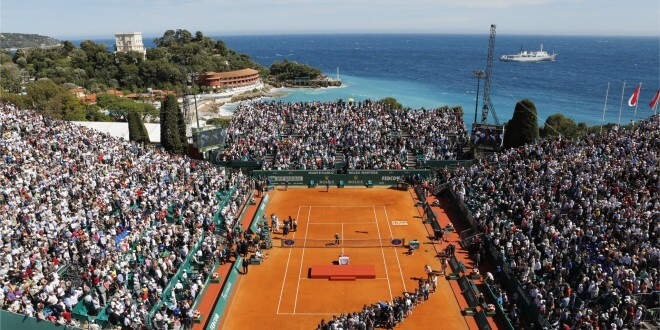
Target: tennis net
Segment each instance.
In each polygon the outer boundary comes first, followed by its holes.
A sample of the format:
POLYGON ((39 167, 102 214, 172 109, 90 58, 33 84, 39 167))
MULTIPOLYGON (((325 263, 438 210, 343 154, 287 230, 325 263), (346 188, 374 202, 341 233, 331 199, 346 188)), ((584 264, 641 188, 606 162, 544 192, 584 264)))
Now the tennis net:
POLYGON ((364 239, 341 239, 337 240, 333 239, 293 239, 283 238, 281 241, 281 247, 296 248, 315 248, 338 247, 353 247, 357 248, 378 247, 401 247, 405 244, 405 239, 401 238, 364 239))

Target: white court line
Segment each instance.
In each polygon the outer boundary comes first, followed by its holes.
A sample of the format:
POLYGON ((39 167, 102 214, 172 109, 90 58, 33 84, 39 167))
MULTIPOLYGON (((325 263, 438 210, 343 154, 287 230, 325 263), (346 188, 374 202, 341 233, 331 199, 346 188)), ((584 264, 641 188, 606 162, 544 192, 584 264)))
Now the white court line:
MULTIPOLYGON (((396 249, 392 249, 395 251, 395 254, 397 262, 400 272, 402 283, 403 283, 404 291, 407 292, 405 281, 401 266, 398 255, 398 251, 396 249)), ((388 214, 387 213, 386 208, 384 205, 383 208, 385 213, 386 219, 390 233, 390 236, 393 238, 392 228, 391 227, 388 214)))
MULTIPOLYGON (((326 279, 312 278, 308 278, 304 277, 306 278, 301 278, 301 280, 328 280, 326 279)), ((376 278, 370 280, 388 280, 388 278, 380 277, 382 278, 376 278)), ((358 282, 360 282, 357 279, 355 280, 358 282)))
MULTIPOLYGON (((384 250, 381 243, 381 251, 384 264, 385 268, 386 276, 388 280, 387 282, 390 295, 390 301, 393 301, 393 297, 391 287, 391 283, 390 285, 388 270, 385 257, 384 250)), ((374 214, 376 221, 377 230, 379 237, 382 243, 382 239, 379 228, 375 205, 373 208, 374 214)))
MULTIPOLYGON (((344 226, 342 221, 341 228, 341 239, 343 240, 345 238, 344 235, 344 226)), ((342 243, 342 248, 341 252, 343 256, 344 253, 344 247, 342 243)))
POLYGON ((373 222, 316 222, 310 223, 308 224, 317 225, 340 225, 347 224, 351 225, 354 224, 374 224, 375 222, 371 221, 373 222))
MULTIPOLYGON (((294 305, 293 313, 295 314, 296 309, 297 305, 298 296, 300 285, 300 280, 302 273, 302 272, 305 250, 307 233, 310 226, 306 225, 305 237, 304 238, 302 255, 301 257, 299 273, 298 278, 298 282, 296 290, 296 294, 295 298, 294 305)), ((311 218, 311 207, 309 207, 308 216, 307 220, 309 221, 311 218)))
MULTIPOLYGON (((286 278, 288 270, 291 254, 293 249, 291 249, 288 256, 283 281, 278 303, 277 312, 279 314, 280 307, 282 299, 284 287, 285 287, 286 278)), ((297 214, 296 219, 299 219, 300 210, 299 206, 297 214)), ((296 231, 295 233, 294 231, 292 238, 295 238, 296 231)))
POLYGON ((313 205, 309 206, 299 206, 302 207, 307 207, 326 208, 363 208, 380 207, 384 207, 381 205, 382 206, 375 205, 377 206, 362 206, 364 205, 356 206, 352 206, 348 205, 344 206, 340 206, 322 205, 313 205))
POLYGON ((281 315, 302 315, 315 316, 334 315, 339 315, 342 313, 294 313, 283 313, 285 312, 279 313, 279 312, 276 314, 281 315))

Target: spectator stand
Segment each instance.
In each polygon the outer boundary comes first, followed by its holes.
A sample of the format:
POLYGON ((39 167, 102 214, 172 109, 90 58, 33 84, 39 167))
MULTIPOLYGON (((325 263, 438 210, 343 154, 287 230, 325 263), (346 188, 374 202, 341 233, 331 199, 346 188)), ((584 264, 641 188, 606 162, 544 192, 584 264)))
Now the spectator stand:
POLYGON ((504 321, 504 325, 506 330, 514 330, 515 328, 512 324, 511 320, 508 317, 506 313, 503 309, 503 306, 498 302, 498 298, 493 291, 492 287, 487 283, 484 283, 484 287, 486 288, 485 293, 490 297, 492 301, 495 301, 496 312, 499 317, 504 321))
POLYGON ((218 210, 214 215, 214 221, 217 230, 225 231, 230 230, 232 223, 228 224, 226 217, 221 213, 228 205, 237 191, 237 185, 233 185, 228 191, 217 191, 216 196, 219 202, 219 206, 218 210))
MULTIPOLYGON (((153 322, 154 316, 157 311, 164 307, 168 307, 175 302, 172 299, 181 300, 180 293, 171 294, 177 282, 182 281, 184 290, 191 288, 189 282, 192 276, 186 276, 185 278, 182 276, 184 272, 191 274, 198 273, 203 263, 192 262, 193 257, 197 252, 201 246, 207 234, 203 232, 201 237, 187 256, 175 275, 170 280, 159 300, 151 309, 149 313, 149 320, 153 322)), ((152 324, 152 326, 161 327, 161 325, 156 324, 152 324)))
MULTIPOLYGON (((506 287, 508 291, 517 293, 518 299, 518 304, 529 318, 535 321, 539 329, 552 329, 551 325, 547 320, 540 312, 536 305, 530 300, 529 296, 523 286, 514 276, 506 264, 502 262, 503 259, 492 245, 488 237, 483 237, 484 245, 490 258, 497 261, 502 270, 501 275, 506 287)), ((458 213, 461 219, 470 224, 473 233, 477 233, 477 225, 471 213, 466 207, 465 203, 457 197, 454 189, 449 189, 448 197, 450 198, 451 202, 458 206, 458 213)))
POLYGON ((81 328, 66 324, 61 325, 48 321, 42 320, 32 317, 26 317, 26 315, 13 313, 6 310, 0 309, 0 329, 28 329, 51 330, 80 330, 81 328))
MULTIPOLYGON (((199 314, 193 321, 193 329, 200 330, 208 323, 219 296, 227 289, 226 284, 228 280, 231 283, 235 282, 235 275, 232 275, 236 265, 240 266, 241 263, 221 264, 219 259, 213 264, 213 273, 208 276, 201 292, 196 298, 192 308, 199 314), (212 277, 218 275, 214 278, 212 277)), ((254 209, 250 203, 255 191, 250 189, 247 194, 246 201, 242 203, 242 208, 239 214, 238 223, 242 226, 244 230, 249 230, 250 223, 243 221, 247 217, 252 218, 251 212, 258 210, 257 206, 254 209)))
MULTIPOLYGON (((82 298, 72 309, 71 313, 73 318, 81 321, 98 324, 102 326, 108 325, 108 318, 107 309, 109 306, 109 302, 102 306, 98 315, 89 315, 90 307, 82 298)), ((136 249, 147 235, 148 230, 145 230, 140 233, 140 237, 134 241, 128 250, 119 257, 119 262, 127 262, 132 266, 143 263, 144 260, 141 254, 136 253, 136 249)), ((174 223, 175 221, 171 220, 174 216, 175 202, 168 207, 168 214, 166 215, 167 223, 174 223)), ((131 271, 127 277, 126 282, 129 290, 133 291, 133 274, 131 271)), ((115 239, 117 244, 117 248, 119 247, 118 243, 126 237, 129 231, 125 231, 126 234, 117 236, 115 239)), ((155 220, 150 227, 153 230, 158 224, 158 220, 155 220)))

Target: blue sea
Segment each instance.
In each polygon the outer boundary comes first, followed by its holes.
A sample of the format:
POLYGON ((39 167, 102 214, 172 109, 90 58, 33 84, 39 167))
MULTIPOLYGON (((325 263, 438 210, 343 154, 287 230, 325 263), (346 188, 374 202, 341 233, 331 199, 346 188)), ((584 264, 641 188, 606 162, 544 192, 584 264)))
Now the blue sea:
MULTIPOLYGON (((256 61, 266 66, 285 59, 321 68, 325 74, 335 77, 338 70, 344 86, 340 88, 286 90, 289 94, 281 99, 289 101, 335 100, 352 98, 357 101, 368 98, 375 99, 392 96, 405 106, 415 108, 459 105, 464 108, 466 122, 473 122, 477 84, 472 72, 477 69, 485 70, 488 44, 488 33, 481 35, 362 35, 356 34, 334 35, 291 35, 223 36, 217 38, 224 40, 228 47, 249 55, 256 61)), ((604 122, 618 122, 623 83, 626 82, 621 122, 628 123, 633 117, 634 107, 628 107, 627 100, 641 81, 642 85, 636 119, 652 115, 648 103, 660 86, 660 37, 557 36, 497 35, 495 43, 495 59, 492 70, 491 99, 501 123, 510 119, 517 101, 527 97, 536 104, 540 124, 551 114, 560 113, 575 120, 593 125, 600 124, 605 101, 608 82, 610 86, 604 122), (497 58, 504 54, 516 54, 521 48, 538 51, 541 43, 547 52, 559 53, 555 62, 520 63, 500 62, 497 58)), ((153 47, 152 38, 144 37, 145 47, 153 47)), ((480 91, 479 119, 484 82, 482 78, 480 91)), ((94 40, 112 45, 114 40, 94 40)))

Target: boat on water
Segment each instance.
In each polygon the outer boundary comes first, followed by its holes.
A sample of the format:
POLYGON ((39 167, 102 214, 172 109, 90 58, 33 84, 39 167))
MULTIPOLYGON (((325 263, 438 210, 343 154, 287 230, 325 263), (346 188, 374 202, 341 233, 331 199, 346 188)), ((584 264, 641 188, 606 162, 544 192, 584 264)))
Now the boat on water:
POLYGON ((538 51, 529 51, 521 50, 518 54, 506 55, 502 55, 500 58, 501 61, 510 62, 531 62, 550 61, 554 61, 557 54, 554 53, 550 54, 546 51, 543 50, 543 44, 541 44, 541 49, 538 51))

